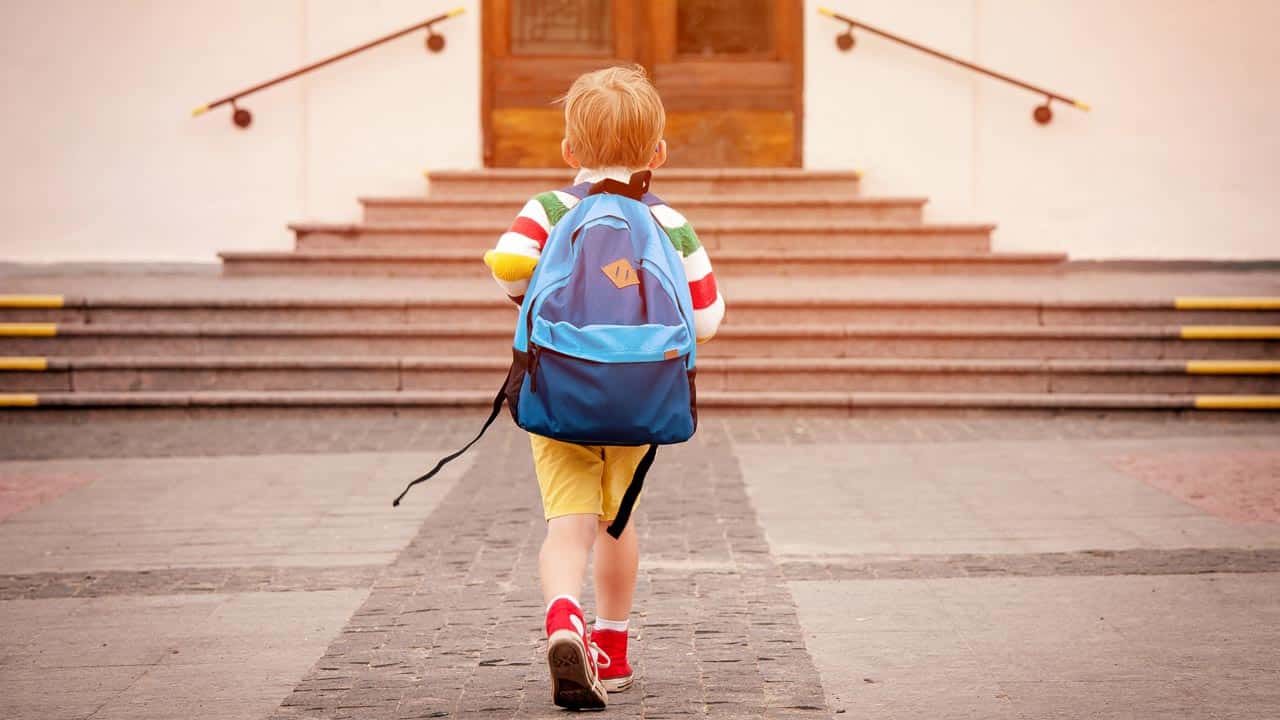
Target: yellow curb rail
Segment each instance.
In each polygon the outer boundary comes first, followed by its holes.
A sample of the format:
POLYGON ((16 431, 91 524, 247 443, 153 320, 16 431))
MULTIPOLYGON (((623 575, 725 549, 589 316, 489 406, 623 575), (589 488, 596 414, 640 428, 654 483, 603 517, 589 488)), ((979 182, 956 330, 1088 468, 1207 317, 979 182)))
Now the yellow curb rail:
POLYGON ((1174 303, 1175 310, 1280 310, 1280 297, 1211 297, 1189 296, 1175 298, 1174 303))
POLYGON ((1240 326, 1184 326, 1180 328, 1180 338, 1187 340, 1280 340, 1280 326, 1255 326, 1244 325, 1240 326))
POLYGON ((1216 396, 1203 395, 1194 397, 1194 405, 1195 409, 1216 410, 1280 410, 1280 395, 1230 395, 1216 396))
POLYGON ((39 404, 39 399, 36 394, 20 393, 0 393, 0 407, 37 407, 39 404))
POLYGON ((1185 373, 1196 375, 1259 375, 1280 374, 1280 361, 1235 361, 1193 360, 1186 363, 1185 373))
POLYGON ((4 357, 0 356, 0 371, 31 371, 40 372, 47 371, 49 367, 48 359, 43 357, 4 357))
POLYGON ((0 294, 0 308, 11 309, 55 309, 65 307, 65 297, 61 295, 46 295, 34 294, 30 295, 16 294, 0 294))
MULTIPOLYGON (((321 393, 123 393, 55 393, 47 396, 46 403, 35 393, 0 393, 0 408, 66 407, 71 408, 116 407, 233 407, 283 405, 294 406, 415 404, 417 392, 373 392, 374 397, 333 398, 321 393)), ((1032 404, 1009 402, 1010 397, 998 397, 992 402, 967 394, 952 396, 930 393, 907 405, 917 407, 1045 407, 1084 408, 1097 407, 1256 411, 1280 410, 1280 395, 1208 395, 1152 396, 1146 400, 1137 396, 1060 396, 1045 394, 1032 404)), ((712 393, 710 406, 741 405, 777 404, 788 405, 787 398, 798 399, 805 406, 839 406, 849 401, 846 396, 815 393, 749 393, 742 395, 712 393)), ((444 403, 450 405, 483 403, 477 393, 465 393, 444 403)), ((901 401, 883 405, 872 402, 862 404, 866 407, 904 405, 901 401)), ((882 393, 902 399, 912 394, 882 393)))
POLYGON ((56 323, 0 323, 0 336, 17 337, 51 337, 56 336, 58 327, 56 323))

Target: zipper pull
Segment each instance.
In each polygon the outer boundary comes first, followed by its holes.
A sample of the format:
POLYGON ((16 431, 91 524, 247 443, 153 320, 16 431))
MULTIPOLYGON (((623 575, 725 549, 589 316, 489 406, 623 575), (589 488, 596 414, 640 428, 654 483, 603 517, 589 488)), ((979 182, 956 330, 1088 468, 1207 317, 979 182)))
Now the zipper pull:
POLYGON ((538 346, 530 344, 530 352, 529 375, 530 385, 530 394, 536 394, 536 372, 538 364, 538 346))

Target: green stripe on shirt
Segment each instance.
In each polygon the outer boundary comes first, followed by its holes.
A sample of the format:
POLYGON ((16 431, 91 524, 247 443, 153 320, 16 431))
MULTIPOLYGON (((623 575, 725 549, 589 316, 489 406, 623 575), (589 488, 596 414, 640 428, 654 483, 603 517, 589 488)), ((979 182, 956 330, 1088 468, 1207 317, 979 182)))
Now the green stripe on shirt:
MULTIPOLYGON (((676 249, 683 257, 687 257, 698 250, 702 246, 692 226, 687 222, 677 227, 669 227, 659 223, 676 249)), ((563 216, 568 213, 571 208, 564 203, 554 191, 539 193, 535 198, 543 208, 547 215, 550 226, 554 227, 563 216)))
POLYGON ((687 257, 698 250, 702 246, 691 225, 687 222, 681 226, 675 228, 663 227, 675 248, 679 251, 682 257, 687 257))
POLYGON ((535 195, 535 198, 542 206, 548 217, 549 224, 553 226, 567 213, 569 209, 558 197, 553 190, 535 195))

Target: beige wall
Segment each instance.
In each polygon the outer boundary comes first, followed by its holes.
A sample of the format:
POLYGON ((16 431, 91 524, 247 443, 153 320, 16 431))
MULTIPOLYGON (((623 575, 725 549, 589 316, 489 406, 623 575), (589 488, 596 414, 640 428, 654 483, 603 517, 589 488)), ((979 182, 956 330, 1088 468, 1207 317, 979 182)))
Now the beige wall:
POLYGON ((26 260, 213 260, 218 249, 290 247, 285 223, 300 219, 355 220, 358 195, 421 193, 424 167, 475 167, 480 163, 478 10, 476 0, 380 0, 356 3, 345 0, 150 0, 125 3, 90 0, 9 0, 0 32, 0 82, 5 90, 7 111, 0 118, 0 154, 10 170, 0 208, 7 222, 0 243, 0 258, 26 260), (470 11, 439 26, 449 43, 442 54, 427 54, 421 32, 244 100, 255 116, 251 130, 235 130, 225 107, 193 120, 192 107, 459 5, 470 11))
POLYGON ((999 223, 995 244, 1002 250, 1066 250, 1076 257, 1280 258, 1280 54, 1273 30, 1280 25, 1280 3, 1269 0, 1034 0, 935 0, 905 3, 894 0, 835 0, 808 3, 806 156, 809 167, 861 167, 867 171, 865 190, 878 194, 924 194, 932 197, 928 217, 934 220, 989 220, 999 223), (929 58, 863 32, 853 52, 839 53, 832 38, 843 26, 815 12, 825 4, 867 22, 1094 104, 1087 115, 1056 103, 1054 123, 1042 128, 1029 119, 1036 96, 929 58))
MULTIPOLYGON (((9 0, 0 34, 0 70, 8 111, 0 119, 0 153, 10 170, 0 206, 7 223, 0 241, 0 258, 31 260, 117 259, 212 260, 218 249, 290 247, 285 224, 292 220, 355 220, 360 195, 421 193, 423 168, 471 168, 480 165, 478 1, 218 0, 99 2, 92 0, 9 0), (235 89, 460 4, 469 12, 442 25, 450 46, 439 56, 425 53, 420 33, 246 100, 256 120, 248 132, 233 129, 224 108, 192 120, 189 108, 235 89)), ((997 247, 1006 250, 1066 250, 1076 257, 1280 257, 1280 51, 1271 34, 1280 23, 1280 3, 1269 0, 1035 0, 833 0, 825 5, 1094 103, 1089 115, 1058 105, 1054 124, 1040 128, 1028 118, 1037 98, 862 33, 853 53, 838 53, 832 40, 840 27, 806 3, 806 156, 808 167, 864 168, 867 193, 929 195, 929 219, 997 221, 997 247)))

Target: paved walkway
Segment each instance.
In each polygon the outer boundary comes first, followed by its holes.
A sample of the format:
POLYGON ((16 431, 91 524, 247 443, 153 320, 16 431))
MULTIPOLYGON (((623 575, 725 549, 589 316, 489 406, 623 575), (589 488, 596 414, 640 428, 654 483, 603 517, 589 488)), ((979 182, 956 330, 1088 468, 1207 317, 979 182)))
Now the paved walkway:
MULTIPOLYGON (((693 443, 664 451, 638 514, 644 553, 634 634, 637 686, 613 698, 610 717, 1192 717, 1259 718, 1280 714, 1280 527, 1272 509, 1280 491, 1278 423, 1186 422, 1143 418, 775 420, 708 420, 693 443)), ((415 490, 399 510, 388 505, 401 483, 465 435, 468 423, 417 416, 336 415, 184 421, 169 427, 141 416, 103 417, 80 445, 66 442, 76 430, 49 420, 4 424, 0 472, 0 718, 556 717, 539 654, 541 607, 533 572, 541 528, 525 438, 504 424, 445 476, 415 490)))

